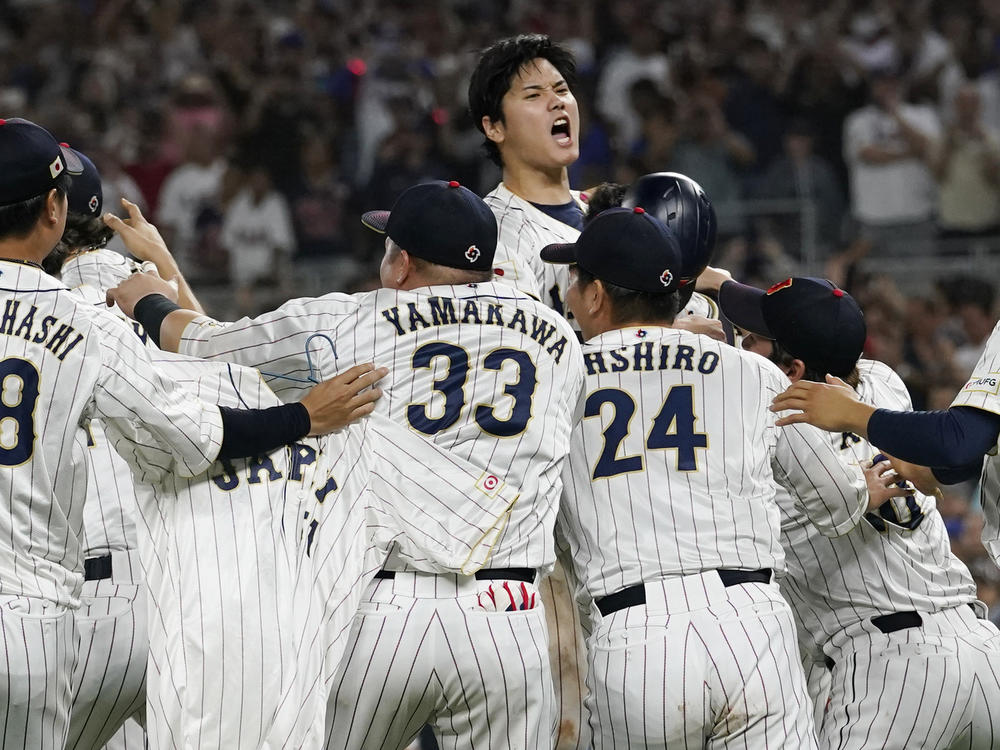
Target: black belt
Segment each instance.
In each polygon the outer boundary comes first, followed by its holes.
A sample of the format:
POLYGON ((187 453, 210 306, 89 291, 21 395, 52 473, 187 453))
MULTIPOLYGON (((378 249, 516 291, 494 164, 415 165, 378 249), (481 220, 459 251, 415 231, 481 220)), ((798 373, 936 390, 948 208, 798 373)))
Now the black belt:
MULTIPOLYGON (((596 601, 596 604, 603 617, 624 608, 645 604, 646 600, 644 585, 638 584, 606 596, 596 601)), ((754 582, 761 583, 770 583, 772 573, 771 569, 763 569, 751 571, 726 569, 718 569, 717 572, 725 587, 754 582)))
POLYGON ((112 557, 109 555, 100 557, 85 559, 84 566, 85 580, 88 581, 108 579, 112 577, 112 557))
MULTIPOLYGON (((507 569, 485 569, 477 571, 473 576, 478 580, 516 580, 529 583, 533 583, 535 578, 535 570, 531 568, 509 568, 507 569)), ((395 571, 380 570, 373 576, 377 579, 390 580, 395 579, 395 571)))
POLYGON ((919 613, 914 611, 907 611, 905 612, 898 612, 871 618, 871 623, 884 634, 889 634, 904 629, 922 626, 922 619, 919 613))

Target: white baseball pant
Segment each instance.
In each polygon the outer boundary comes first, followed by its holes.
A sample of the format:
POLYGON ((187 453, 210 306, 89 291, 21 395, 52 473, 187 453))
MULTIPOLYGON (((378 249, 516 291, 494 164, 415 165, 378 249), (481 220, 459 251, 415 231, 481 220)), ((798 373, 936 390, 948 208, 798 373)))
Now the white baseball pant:
POLYGON ((0 597, 0 729, 0 746, 5 749, 34 748, 45 750, 63 747, 68 731, 71 697, 71 682, 75 658, 75 622, 73 612, 64 606, 38 598, 5 595, 0 597))
POLYGON ((86 750, 102 747, 115 735, 130 716, 144 722, 145 682, 148 653, 146 588, 142 581, 138 552, 115 552, 110 555, 110 570, 101 572, 105 577, 85 581, 81 597, 81 606, 77 613, 77 657, 73 680, 73 701, 66 750, 86 750))
MULTIPOLYGON (((865 620, 863 630, 842 641, 835 636, 832 647, 827 649, 834 661, 830 703, 819 732, 821 748, 882 748, 889 750, 909 748, 983 750, 1000 745, 1000 631, 988 621, 979 619, 971 606, 963 605, 931 614, 919 613, 920 624, 885 633, 865 620)), ((906 615, 888 621, 890 626, 905 624, 906 615)))
POLYGON ((655 748, 691 747, 706 748, 817 748, 814 727, 790 609, 774 583, 746 583, 725 587, 716 571, 645 583, 645 604, 625 607, 605 616, 597 615, 595 630, 590 640, 589 705, 595 750, 630 747, 655 748))
POLYGON ((334 682, 328 714, 327 747, 345 750, 397 750, 406 747, 425 724, 431 724, 442 750, 542 750, 553 746, 555 716, 544 608, 533 584, 518 581, 482 580, 467 576, 395 572, 393 580, 373 580, 354 619, 348 646, 334 682), (521 603, 525 595, 533 607, 514 611, 489 611, 480 604, 480 594, 488 598, 491 587, 497 602, 506 582, 521 603))

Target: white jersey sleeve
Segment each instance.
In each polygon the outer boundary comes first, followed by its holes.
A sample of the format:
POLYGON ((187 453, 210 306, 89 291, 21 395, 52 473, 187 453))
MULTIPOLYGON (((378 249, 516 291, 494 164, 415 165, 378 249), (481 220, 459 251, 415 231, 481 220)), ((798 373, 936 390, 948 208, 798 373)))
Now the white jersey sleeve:
POLYGON ((184 476, 194 476, 205 471, 218 454, 222 439, 222 419, 217 406, 203 402, 177 386, 154 368, 147 352, 133 332, 109 313, 96 322, 104 334, 100 339, 101 368, 94 391, 94 407, 89 416, 100 416, 116 448, 138 471, 151 478, 173 470, 184 476))
POLYGON ((711 298, 696 291, 682 310, 678 313, 678 317, 699 316, 715 320, 720 319, 720 311, 717 303, 711 298))
MULTIPOLYGON (((985 348, 968 381, 955 397, 952 406, 967 406, 1000 415, 1000 323, 998 323, 987 342, 985 348)), ((982 541, 995 563, 1000 565, 1000 454, 1000 443, 986 455, 981 480, 982 492, 981 497, 985 523, 982 534, 982 541)))
MULTIPOLYGON (((826 536, 838 536, 846 533, 856 526, 868 507, 867 485, 860 465, 848 465, 833 449, 825 433, 809 425, 797 424, 781 428, 773 464, 775 479, 791 494, 797 508, 826 536)), ((780 387, 771 396, 772 398, 785 389, 780 387)))
POLYGON ((371 294, 351 295, 335 293, 320 297, 290 300, 274 311, 228 323, 220 323, 207 316, 196 318, 184 329, 179 348, 181 354, 208 359, 219 359, 258 368, 274 392, 285 401, 298 399, 319 381, 309 381, 309 377, 324 373, 327 379, 341 369, 336 359, 335 331, 346 322, 349 327, 357 322, 364 303, 371 294))

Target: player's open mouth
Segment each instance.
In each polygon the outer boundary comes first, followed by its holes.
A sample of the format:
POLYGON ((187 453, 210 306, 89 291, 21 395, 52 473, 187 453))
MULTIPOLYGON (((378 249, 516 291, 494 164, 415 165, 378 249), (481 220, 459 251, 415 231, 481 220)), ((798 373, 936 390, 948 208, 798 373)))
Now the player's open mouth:
POLYGON ((570 124, 568 118, 562 117, 555 121, 552 127, 551 132, 557 143, 562 146, 569 145, 572 141, 570 133, 570 124))

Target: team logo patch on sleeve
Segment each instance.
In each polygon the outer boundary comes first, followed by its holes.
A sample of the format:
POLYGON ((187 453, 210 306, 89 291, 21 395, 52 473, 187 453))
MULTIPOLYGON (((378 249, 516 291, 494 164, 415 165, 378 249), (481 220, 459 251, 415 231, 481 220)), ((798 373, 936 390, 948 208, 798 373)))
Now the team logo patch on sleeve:
POLYGON ((997 395, 1000 390, 1000 373, 992 373, 978 378, 974 377, 968 381, 961 391, 965 392, 979 392, 997 395))
POLYGON ((466 257, 470 263, 474 263, 477 261, 481 254, 478 248, 474 245, 471 245, 465 252, 466 257))

